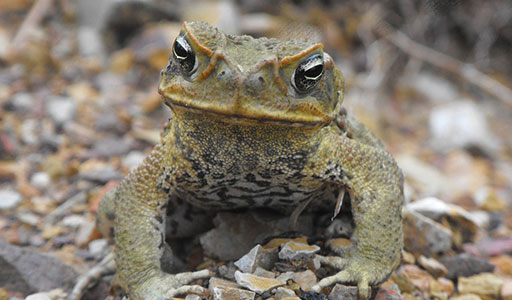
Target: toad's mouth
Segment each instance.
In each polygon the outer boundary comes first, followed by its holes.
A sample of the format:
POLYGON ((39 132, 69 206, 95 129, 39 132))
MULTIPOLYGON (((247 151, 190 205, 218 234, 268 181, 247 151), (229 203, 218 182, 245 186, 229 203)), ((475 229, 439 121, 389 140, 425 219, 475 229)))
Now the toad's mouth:
POLYGON ((241 124, 267 124, 303 128, 311 128, 324 126, 330 123, 333 119, 329 118, 295 118, 292 116, 284 116, 274 113, 267 113, 263 111, 254 111, 246 110, 242 112, 238 112, 228 109, 221 109, 217 108, 203 107, 193 103, 185 103, 182 101, 176 101, 171 97, 163 96, 165 104, 170 107, 174 111, 188 111, 194 113, 201 114, 226 121, 241 124))

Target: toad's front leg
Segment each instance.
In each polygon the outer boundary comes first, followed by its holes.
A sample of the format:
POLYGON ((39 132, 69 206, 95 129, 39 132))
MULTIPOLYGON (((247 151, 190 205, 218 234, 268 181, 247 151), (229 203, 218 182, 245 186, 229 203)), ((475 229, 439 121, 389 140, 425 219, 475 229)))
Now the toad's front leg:
POLYGON ((399 264, 403 245, 402 219, 401 212, 403 201, 403 178, 400 170, 391 156, 381 148, 361 143, 342 135, 333 135, 326 143, 326 148, 333 160, 336 176, 331 176, 350 193, 351 203, 355 226, 355 230, 351 239, 354 247, 344 250, 345 257, 318 257, 321 263, 333 266, 341 271, 334 275, 321 280, 313 289, 317 291, 336 282, 349 282, 358 283, 359 297, 366 299, 370 297, 371 285, 376 285, 384 281, 399 264))
POLYGON ((164 159, 164 149, 163 145, 158 145, 144 161, 142 165, 128 175, 118 186, 114 196, 116 216, 114 229, 115 251, 115 256, 117 268, 117 277, 121 286, 129 293, 132 299, 158 300, 163 299, 169 299, 178 294, 207 292, 203 287, 191 285, 185 285, 194 280, 210 276, 209 270, 176 274, 167 274, 161 271, 160 260, 164 250, 165 236, 164 232, 165 222, 165 212, 168 196, 160 181, 164 159))

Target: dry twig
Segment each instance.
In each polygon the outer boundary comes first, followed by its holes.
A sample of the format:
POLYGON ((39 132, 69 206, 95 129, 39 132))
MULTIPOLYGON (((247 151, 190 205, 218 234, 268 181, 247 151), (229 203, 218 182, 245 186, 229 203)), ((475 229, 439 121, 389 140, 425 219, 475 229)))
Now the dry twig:
POLYGON ((22 24, 18 30, 12 42, 11 47, 11 51, 18 51, 23 43, 25 42, 33 28, 36 28, 51 7, 54 0, 37 0, 33 5, 28 14, 25 18, 22 24))
POLYGON ((366 20, 371 20, 370 26, 377 34, 397 47, 404 52, 413 57, 433 65, 439 68, 456 74, 508 105, 512 106, 512 89, 511 89, 477 69, 474 65, 462 62, 454 58, 418 43, 414 41, 402 32, 393 28, 390 24, 378 17, 374 10, 368 13, 366 20))

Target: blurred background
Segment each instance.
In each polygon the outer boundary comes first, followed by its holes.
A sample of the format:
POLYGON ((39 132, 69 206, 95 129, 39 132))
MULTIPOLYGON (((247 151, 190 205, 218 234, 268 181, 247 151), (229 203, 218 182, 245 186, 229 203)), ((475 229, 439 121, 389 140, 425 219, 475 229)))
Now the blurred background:
MULTIPOLYGON (((345 78, 345 108, 373 130, 397 160, 405 175, 406 203, 424 203, 428 208, 447 203, 462 209, 477 228, 469 240, 464 236, 455 241, 453 250, 470 252, 464 243, 477 243, 480 237, 508 240, 506 253, 512 253, 512 77, 512 2, 505 0, 461 0, 314 1, 244 0, 222 1, 148 0, 144 1, 100 0, 0 0, 0 238, 11 245, 35 247, 82 272, 102 256, 108 244, 95 229, 95 214, 99 199, 131 169, 138 165, 159 138, 160 130, 170 114, 157 93, 160 71, 167 63, 172 43, 184 20, 204 20, 228 33, 281 38, 309 38, 323 43, 326 51, 334 58, 345 78)), ((5 290, 0 282, 0 300, 3 291, 11 297, 22 297, 43 287, 27 283, 5 290)), ((76 274, 61 278, 61 286, 69 287, 76 274)), ((512 261, 508 269, 512 277, 512 261)))

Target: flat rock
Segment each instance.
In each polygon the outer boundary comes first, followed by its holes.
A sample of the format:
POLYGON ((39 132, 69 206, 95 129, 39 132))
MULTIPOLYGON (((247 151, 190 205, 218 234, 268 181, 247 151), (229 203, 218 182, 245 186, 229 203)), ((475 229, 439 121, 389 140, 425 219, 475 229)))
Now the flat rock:
POLYGON ((292 277, 293 280, 300 286, 303 291, 309 291, 317 282, 318 281, 316 275, 310 270, 305 270, 307 271, 299 272, 295 272, 292 277))
POLYGON ((283 260, 297 260, 309 258, 311 257, 320 250, 320 247, 313 245, 309 245, 290 241, 284 245, 279 253, 279 258, 283 260))
POLYGON ((443 257, 438 260, 445 266, 448 271, 446 277, 453 280, 457 279, 459 277, 468 277, 477 274, 485 272, 493 272, 495 266, 486 260, 471 256, 467 254, 460 254, 455 256, 443 257))
POLYGON ((403 223, 404 225, 404 246, 406 250, 416 255, 421 254, 428 257, 448 252, 451 248, 452 243, 451 242, 452 233, 440 224, 422 215, 415 212, 405 210, 403 223))
POLYGON ((77 274, 73 268, 63 263, 58 259, 50 255, 40 253, 38 250, 27 247, 17 247, 0 240, 0 279, 0 285, 10 291, 19 292, 26 295, 34 292, 51 290, 57 288, 62 288, 69 291, 74 285, 77 274))
POLYGON ((259 294, 272 289, 276 287, 282 286, 286 284, 286 282, 276 279, 262 277, 247 273, 243 273, 238 271, 235 274, 235 279, 238 284, 250 290, 259 294))
POLYGON ((255 275, 268 278, 275 278, 275 276, 274 272, 266 270, 260 267, 257 267, 255 271, 252 273, 255 275))
POLYGON ((329 294, 328 296, 328 300, 338 300, 342 299, 349 300, 358 300, 358 290, 356 286, 348 286, 340 284, 336 284, 329 294))
POLYGON ((225 300, 229 299, 246 300, 253 300, 255 297, 255 292, 242 289, 236 283, 221 279, 212 277, 209 282, 209 286, 210 294, 212 295, 214 300, 225 300))
POLYGON ((495 299, 499 297, 501 293, 501 289, 504 283, 504 280, 491 273, 484 273, 476 275, 469 277, 459 277, 458 280, 458 285, 457 285, 459 293, 463 294, 472 293, 478 295, 483 298, 491 298, 495 299))

